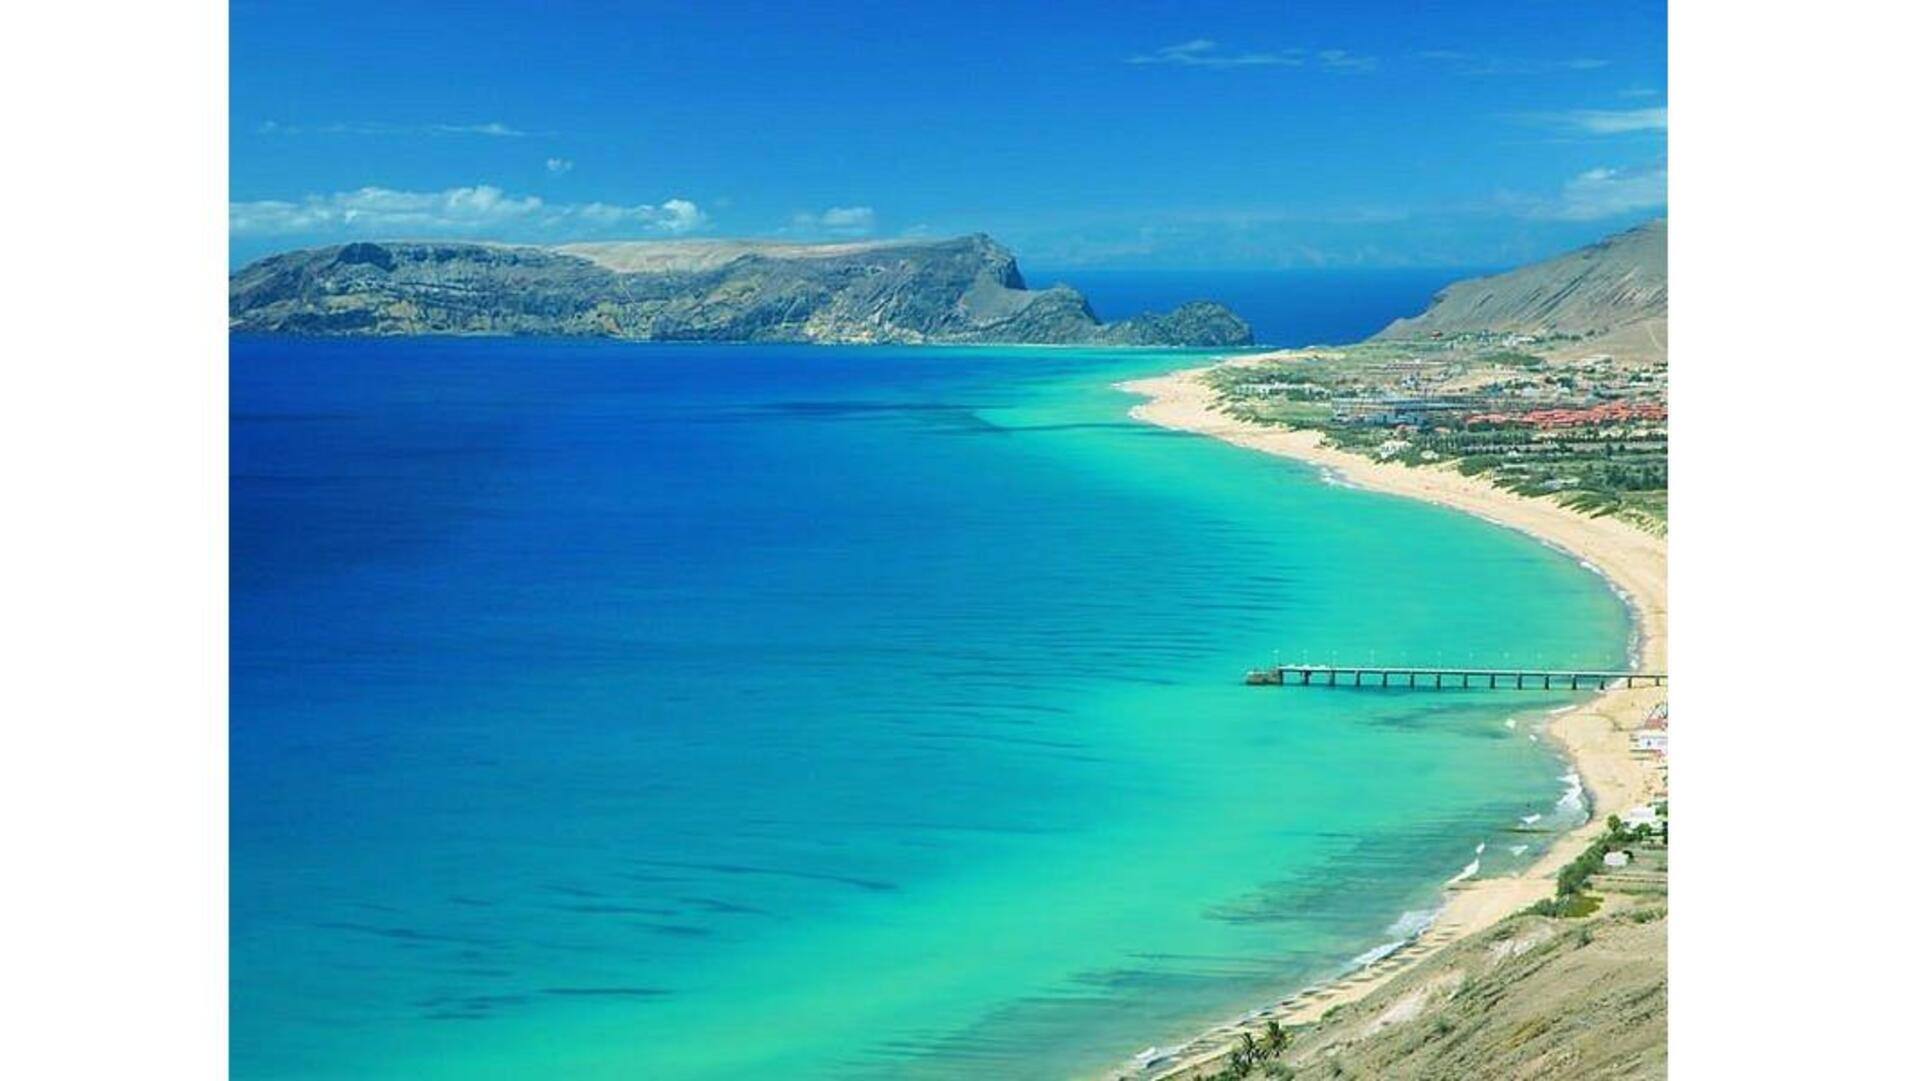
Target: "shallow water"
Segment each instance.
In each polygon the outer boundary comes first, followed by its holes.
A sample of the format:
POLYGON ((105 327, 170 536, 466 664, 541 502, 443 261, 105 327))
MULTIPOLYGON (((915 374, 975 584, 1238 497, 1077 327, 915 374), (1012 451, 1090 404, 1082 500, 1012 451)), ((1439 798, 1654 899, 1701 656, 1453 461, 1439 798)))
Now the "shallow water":
POLYGON ((1350 963, 1476 857, 1488 875, 1558 822, 1565 766, 1510 717, 1571 701, 1565 694, 1245 689, 1241 672, 1274 659, 1608 666, 1624 659, 1628 617, 1601 580, 1564 556, 1471 517, 1324 483, 1315 470, 1129 421, 1114 381, 1190 363, 1194 357, 1066 350, 667 346, 499 340, 236 341, 232 350, 232 1045, 235 1076, 260 1078, 1049 1077, 1097 1068, 1350 963))

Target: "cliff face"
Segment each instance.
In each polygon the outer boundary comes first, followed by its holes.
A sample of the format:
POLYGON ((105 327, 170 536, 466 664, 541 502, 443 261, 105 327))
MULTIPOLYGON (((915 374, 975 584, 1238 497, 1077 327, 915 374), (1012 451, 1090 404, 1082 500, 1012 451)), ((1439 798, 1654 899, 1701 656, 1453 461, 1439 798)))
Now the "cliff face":
POLYGON ((1589 339, 1595 347, 1665 355, 1667 305, 1667 222, 1659 219, 1556 258, 1498 275, 1458 282, 1446 287, 1420 316, 1396 321, 1375 337, 1387 339, 1425 338, 1477 332, 1512 333, 1589 339))
POLYGON ((1230 346, 1251 342, 1248 325, 1219 304, 1195 303, 1169 313, 1103 325, 1079 293, 1063 286, 1030 291, 1009 251, 983 234, 941 241, 806 245, 735 242, 642 242, 543 247, 427 242, 367 242, 285 253, 246 266, 230 278, 230 326, 234 331, 328 335, 448 334, 597 336, 642 340, 854 342, 949 342, 1230 346))

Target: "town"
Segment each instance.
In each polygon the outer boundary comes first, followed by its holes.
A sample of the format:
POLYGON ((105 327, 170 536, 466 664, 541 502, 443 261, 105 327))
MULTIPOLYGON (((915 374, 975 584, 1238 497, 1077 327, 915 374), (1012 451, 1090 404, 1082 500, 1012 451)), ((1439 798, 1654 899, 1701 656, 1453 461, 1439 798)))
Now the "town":
POLYGON ((1412 341, 1369 341, 1349 346, 1284 351, 1218 368, 1207 375, 1224 411, 1240 419, 1318 431, 1339 448, 1413 466, 1443 462, 1525 496, 1548 496, 1591 515, 1613 515, 1660 534, 1665 534, 1667 474, 1667 370, 1664 360, 1640 361, 1580 351, 1577 337, 1481 333, 1412 341))

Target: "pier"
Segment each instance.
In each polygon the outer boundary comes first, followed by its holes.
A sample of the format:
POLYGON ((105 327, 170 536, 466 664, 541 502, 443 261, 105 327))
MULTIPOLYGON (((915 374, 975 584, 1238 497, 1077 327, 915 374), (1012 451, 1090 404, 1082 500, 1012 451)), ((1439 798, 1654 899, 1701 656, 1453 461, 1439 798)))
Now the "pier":
POLYGON ((1245 684, 1263 686, 1334 686, 1385 688, 1390 687, 1435 689, 1599 689, 1612 686, 1665 686, 1668 677, 1664 673, 1588 670, 1503 669, 1409 667, 1274 665, 1248 671, 1245 684))

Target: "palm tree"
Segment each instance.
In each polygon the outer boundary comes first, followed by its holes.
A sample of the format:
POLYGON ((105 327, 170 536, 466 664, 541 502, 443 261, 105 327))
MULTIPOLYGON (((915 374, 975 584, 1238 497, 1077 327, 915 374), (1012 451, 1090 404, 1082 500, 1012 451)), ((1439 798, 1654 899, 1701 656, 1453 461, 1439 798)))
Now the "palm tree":
POLYGON ((1281 1028, 1276 1020, 1270 1019, 1266 1022, 1264 1048, 1268 1056, 1275 1056, 1287 1046, 1288 1036, 1281 1028))

